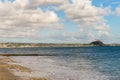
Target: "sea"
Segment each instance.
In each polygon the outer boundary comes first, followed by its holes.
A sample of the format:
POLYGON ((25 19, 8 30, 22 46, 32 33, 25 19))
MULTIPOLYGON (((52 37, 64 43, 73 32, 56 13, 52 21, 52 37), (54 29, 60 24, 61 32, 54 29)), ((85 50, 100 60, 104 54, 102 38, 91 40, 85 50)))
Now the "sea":
POLYGON ((16 54, 46 54, 45 56, 16 56, 10 57, 16 61, 18 61, 20 64, 25 66, 34 70, 34 76, 41 76, 46 77, 46 76, 51 78, 51 80, 120 80, 120 46, 93 46, 91 47, 58 47, 40 48, 2 48, 0 49, 0 53, 9 54, 13 53, 16 54), (49 55, 47 54, 55 54, 57 55, 49 55))

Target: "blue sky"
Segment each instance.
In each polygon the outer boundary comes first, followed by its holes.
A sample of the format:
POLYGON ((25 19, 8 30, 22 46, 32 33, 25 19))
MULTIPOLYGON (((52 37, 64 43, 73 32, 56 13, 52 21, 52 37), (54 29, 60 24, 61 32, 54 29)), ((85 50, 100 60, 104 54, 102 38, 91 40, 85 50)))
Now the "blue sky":
POLYGON ((120 43, 120 16, 120 1, 118 0, 68 0, 19 0, 1 0, 0 3, 0 18, 0 25, 1 23, 0 30, 0 42, 23 42, 30 43, 28 42, 41 43, 88 43, 94 40, 98 40, 98 39, 103 41, 106 43, 120 43))
MULTIPOLYGON (((111 34, 112 38, 108 41, 115 43, 120 43, 120 16, 118 16, 115 14, 111 14, 106 16, 105 15, 105 20, 106 18, 107 22, 110 26, 111 32, 111 34)), ((96 6, 99 6, 101 4, 104 6, 102 7, 106 7, 110 6, 111 11, 114 13, 116 8, 119 7, 120 7, 120 1, 118 0, 103 0, 105 1, 101 0, 93 0, 93 4, 96 6)))

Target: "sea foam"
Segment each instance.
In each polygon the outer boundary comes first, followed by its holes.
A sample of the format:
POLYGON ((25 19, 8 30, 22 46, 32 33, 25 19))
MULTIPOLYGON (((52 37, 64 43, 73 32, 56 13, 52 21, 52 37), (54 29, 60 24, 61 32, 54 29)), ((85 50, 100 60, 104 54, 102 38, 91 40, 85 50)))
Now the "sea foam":
MULTIPOLYGON (((109 80, 107 76, 93 69, 92 70, 92 66, 88 64, 92 64, 88 61, 84 60, 82 60, 79 62, 82 67, 78 69, 74 69, 73 67, 65 66, 64 65, 64 64, 66 65, 68 64, 63 61, 61 61, 61 63, 63 62, 62 66, 57 63, 60 62, 60 61, 55 58, 49 57, 33 56, 21 56, 23 57, 17 56, 19 57, 11 57, 11 58, 18 63, 15 64, 19 64, 26 67, 31 69, 34 72, 30 73, 26 73, 22 74, 22 72, 15 72, 15 74, 21 76, 36 77, 45 77, 49 78, 48 77, 52 80, 109 80)), ((75 64, 77 63, 73 63, 73 65, 75 64)))

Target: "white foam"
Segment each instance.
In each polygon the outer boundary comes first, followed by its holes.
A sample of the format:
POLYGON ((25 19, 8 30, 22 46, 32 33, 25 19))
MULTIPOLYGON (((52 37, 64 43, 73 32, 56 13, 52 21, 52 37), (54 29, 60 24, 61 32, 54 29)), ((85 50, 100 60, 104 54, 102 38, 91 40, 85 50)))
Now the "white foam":
MULTIPOLYGON (((86 69, 88 70, 82 69, 76 70, 70 67, 66 67, 62 65, 61 66, 56 64, 57 62, 58 61, 47 57, 33 56, 35 57, 30 56, 32 57, 28 56, 29 57, 25 56, 27 57, 10 57, 21 65, 29 68, 33 70, 33 72, 31 73, 27 73, 21 74, 21 72, 17 72, 14 74, 18 75, 32 77, 49 77, 53 80, 108 80, 108 77, 101 73, 95 70, 91 69, 86 69)), ((91 63, 85 60, 82 60, 81 66, 83 63, 83 67, 84 65, 88 65, 84 67, 86 67, 91 68, 92 66, 86 64, 90 64, 91 63)))

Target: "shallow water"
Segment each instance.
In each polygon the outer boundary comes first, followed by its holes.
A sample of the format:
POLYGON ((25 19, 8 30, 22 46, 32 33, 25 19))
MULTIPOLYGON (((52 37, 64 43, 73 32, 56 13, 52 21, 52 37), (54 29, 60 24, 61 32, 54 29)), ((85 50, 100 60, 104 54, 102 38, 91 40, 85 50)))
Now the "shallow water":
POLYGON ((33 53, 42 54, 57 54, 57 56, 47 56, 43 57, 39 56, 29 57, 11 57, 14 59, 19 62, 23 65, 27 67, 32 68, 35 72, 34 76, 48 76, 55 80, 120 80, 120 47, 107 47, 103 46, 105 47, 77 47, 71 48, 73 47, 59 48, 31 48, 13 49, 0 49, 0 53, 13 53, 18 54, 22 53, 27 54, 33 53))

